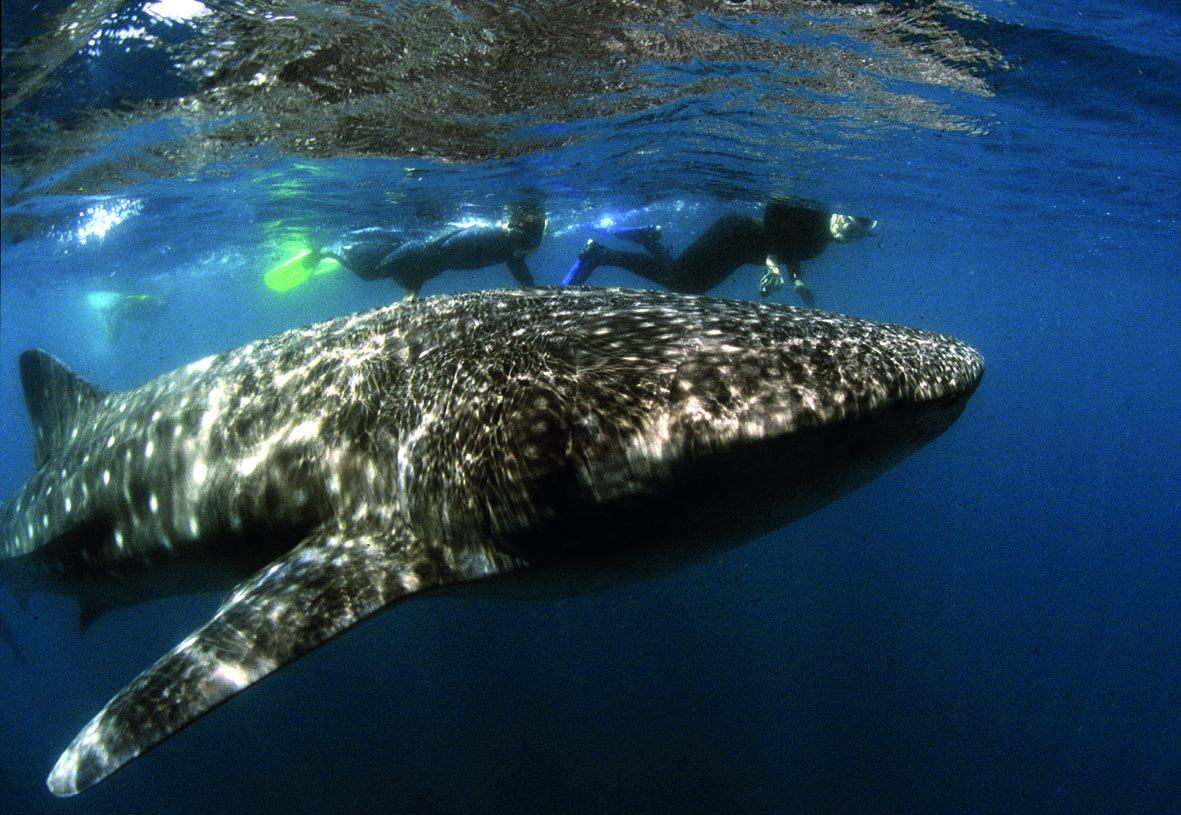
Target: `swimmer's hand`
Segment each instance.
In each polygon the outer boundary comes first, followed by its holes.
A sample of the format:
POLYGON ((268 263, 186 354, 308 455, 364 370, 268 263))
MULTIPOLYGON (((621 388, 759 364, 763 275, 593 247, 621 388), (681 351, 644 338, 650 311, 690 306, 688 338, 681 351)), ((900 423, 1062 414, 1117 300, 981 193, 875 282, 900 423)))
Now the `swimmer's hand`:
POLYGON ((815 306, 815 299, 811 290, 805 285, 801 279, 796 279, 793 283, 796 292, 804 303, 810 308, 815 306))
POLYGON ((783 287, 785 284, 781 270, 775 262, 768 258, 766 263, 767 269, 760 281, 758 287, 759 294, 763 297, 768 297, 775 291, 783 287))

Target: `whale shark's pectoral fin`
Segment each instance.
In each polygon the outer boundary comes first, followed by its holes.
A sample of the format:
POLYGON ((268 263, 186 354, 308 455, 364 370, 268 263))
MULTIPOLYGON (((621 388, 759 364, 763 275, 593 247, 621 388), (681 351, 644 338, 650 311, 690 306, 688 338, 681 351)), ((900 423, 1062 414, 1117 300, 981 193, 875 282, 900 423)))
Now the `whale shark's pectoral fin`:
POLYGON ((352 535, 335 530, 317 533, 236 588, 210 620, 118 693, 75 739, 59 759, 47 781, 51 793, 66 797, 93 785, 162 740, 253 683, 387 605, 417 591, 466 579, 408 533, 400 530, 352 535))

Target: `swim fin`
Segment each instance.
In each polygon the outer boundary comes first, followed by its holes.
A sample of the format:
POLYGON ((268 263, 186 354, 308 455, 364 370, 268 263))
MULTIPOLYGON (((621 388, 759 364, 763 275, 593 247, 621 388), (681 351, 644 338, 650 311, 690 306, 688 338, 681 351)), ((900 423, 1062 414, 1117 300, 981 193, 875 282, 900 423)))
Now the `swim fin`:
POLYGON ((583 285, 593 271, 601 263, 604 252, 603 247, 592 239, 588 241, 586 245, 562 281, 561 286, 574 286, 583 285))

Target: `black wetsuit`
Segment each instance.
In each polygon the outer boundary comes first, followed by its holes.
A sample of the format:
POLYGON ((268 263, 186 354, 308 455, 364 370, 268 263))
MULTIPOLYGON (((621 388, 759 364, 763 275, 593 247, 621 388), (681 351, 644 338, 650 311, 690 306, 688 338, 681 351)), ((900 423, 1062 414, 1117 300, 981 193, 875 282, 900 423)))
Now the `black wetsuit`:
POLYGON ((796 270, 800 261, 811 259, 820 254, 832 239, 829 229, 830 214, 824 211, 773 201, 767 204, 763 219, 742 215, 727 215, 718 219, 674 260, 669 254, 627 252, 603 247, 597 249, 596 264, 621 267, 669 289, 686 293, 703 293, 715 287, 744 264, 763 265, 769 257, 796 270))
POLYGON ((375 226, 354 230, 343 234, 332 244, 322 250, 320 255, 335 259, 351 271, 364 279, 375 279, 382 276, 376 273, 385 257, 404 243, 405 239, 400 233, 392 228, 375 226))
POLYGON ((412 292, 417 292, 426 281, 447 270, 467 270, 505 263, 516 280, 523 286, 533 286, 533 276, 522 258, 538 244, 522 231, 494 223, 469 226, 451 226, 424 239, 405 240, 392 229, 381 227, 371 227, 347 233, 321 254, 338 260, 357 275, 367 280, 391 278, 412 292))

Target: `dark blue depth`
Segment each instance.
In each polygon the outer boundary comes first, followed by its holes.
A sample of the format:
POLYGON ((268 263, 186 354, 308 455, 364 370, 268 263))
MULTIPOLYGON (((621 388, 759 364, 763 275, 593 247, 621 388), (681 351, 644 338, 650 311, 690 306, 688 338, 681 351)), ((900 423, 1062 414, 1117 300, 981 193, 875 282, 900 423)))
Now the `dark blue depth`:
MULTIPOLYGON (((1181 451, 1177 431, 1181 227, 1178 14, 1171 4, 1094 2, 1027 9, 996 44, 1018 67, 987 98, 929 88, 926 93, 985 125, 976 134, 898 127, 799 161, 790 191, 880 219, 881 236, 831 250, 803 267, 821 308, 953 333, 979 347, 989 366, 980 390, 951 431, 884 477, 807 519, 718 559, 649 583, 560 602, 427 598, 400 605, 267 679, 76 800, 52 800, 43 782, 58 753, 108 697, 212 613, 220 598, 200 595, 113 612, 80 635, 71 599, 0 592, 0 616, 16 645, 0 642, 0 812, 152 813, 385 811, 416 813, 482 812, 1157 813, 1179 811, 1181 754, 1181 451)), ((338 270, 280 295, 261 284, 283 246, 375 222, 405 223, 409 231, 462 215, 495 217, 505 188, 538 188, 550 205, 550 232, 529 263, 541 284, 556 284, 602 217, 664 224, 666 243, 681 248, 722 211, 757 211, 764 190, 730 198, 695 192, 693 161, 669 164, 668 197, 652 199, 635 149, 613 162, 572 145, 511 162, 460 166, 405 160, 286 161, 179 180, 146 180, 115 195, 6 201, 0 341, 0 496, 8 497, 31 472, 32 444, 14 361, 24 347, 43 346, 102 387, 129 387, 184 363, 288 327, 387 302, 401 294, 391 282, 362 283, 338 270), (160 293, 163 310, 110 336, 86 295, 99 290, 160 293)), ((130 50, 93 71, 82 57, 44 107, 76 94, 180 94, 170 76, 130 50)), ((504 266, 433 279, 423 295, 514 283, 504 266)), ((753 299, 761 270, 746 266, 713 294, 753 299)), ((600 269, 595 285, 644 285, 623 271, 600 269)), ((621 130, 620 144, 636 149, 651 133, 621 130)), ((5 0, 5 28, 26 32, 5 0)), ((1009 5, 981 4, 997 15, 1018 14, 1009 5)), ((4 175, 5 197, 24 180, 4 175)), ((121 132, 124 144, 153 135, 121 132)), ((789 159, 768 148, 767 164, 789 159)))

